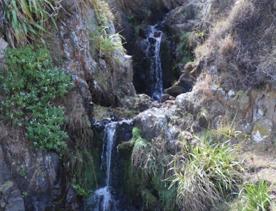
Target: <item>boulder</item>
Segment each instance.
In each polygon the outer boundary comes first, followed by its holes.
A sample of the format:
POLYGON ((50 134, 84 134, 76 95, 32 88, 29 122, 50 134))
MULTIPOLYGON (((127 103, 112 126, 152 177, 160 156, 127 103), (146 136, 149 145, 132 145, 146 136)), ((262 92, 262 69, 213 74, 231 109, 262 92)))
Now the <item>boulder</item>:
POLYGON ((271 120, 269 119, 263 118, 265 119, 261 119, 255 122, 254 125, 251 135, 254 142, 259 143, 266 142, 264 141, 270 140, 272 134, 273 128, 273 124, 271 120))

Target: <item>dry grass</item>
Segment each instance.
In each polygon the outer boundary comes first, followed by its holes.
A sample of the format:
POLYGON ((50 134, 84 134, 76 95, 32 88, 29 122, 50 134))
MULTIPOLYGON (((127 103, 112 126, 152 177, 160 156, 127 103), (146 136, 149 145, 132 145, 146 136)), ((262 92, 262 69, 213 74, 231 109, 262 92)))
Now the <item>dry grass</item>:
POLYGON ((219 54, 225 57, 228 57, 226 56, 231 55, 236 47, 236 45, 235 41, 231 35, 227 35, 222 41, 221 39, 219 46, 220 44, 219 54))
POLYGON ((223 18, 214 24, 211 30, 210 35, 203 45, 198 46, 195 51, 197 60, 203 61, 209 65, 203 68, 208 69, 212 65, 216 65, 219 71, 231 72, 229 73, 236 78, 236 86, 243 87, 254 86, 261 83, 275 80, 276 76, 275 70, 276 64, 276 43, 275 39, 276 35, 275 24, 276 17, 273 13, 273 9, 269 0, 264 0, 260 1, 256 0, 238 0, 233 6, 228 16, 223 18))

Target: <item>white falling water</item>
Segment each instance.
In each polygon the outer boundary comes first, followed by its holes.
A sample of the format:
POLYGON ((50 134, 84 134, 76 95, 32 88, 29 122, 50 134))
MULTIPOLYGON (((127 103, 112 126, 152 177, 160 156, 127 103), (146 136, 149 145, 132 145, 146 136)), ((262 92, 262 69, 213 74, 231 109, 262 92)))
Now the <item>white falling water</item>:
POLYGON ((151 93, 151 97, 156 100, 160 100, 162 96, 163 92, 163 73, 160 54, 161 43, 162 41, 163 32, 158 29, 156 25, 152 26, 149 26, 147 39, 147 43, 146 56, 151 59, 150 60, 150 76, 153 83, 152 86, 151 93))
POLYGON ((116 211, 115 204, 115 202, 112 196, 111 189, 111 180, 112 174, 111 176, 112 164, 112 153, 114 145, 116 129, 117 127, 117 122, 113 122, 108 124, 107 124, 104 131, 104 146, 102 156, 102 164, 105 171, 106 178, 105 183, 105 187, 99 189, 95 191, 93 198, 93 201, 97 202, 94 211, 109 211, 111 210, 116 211))

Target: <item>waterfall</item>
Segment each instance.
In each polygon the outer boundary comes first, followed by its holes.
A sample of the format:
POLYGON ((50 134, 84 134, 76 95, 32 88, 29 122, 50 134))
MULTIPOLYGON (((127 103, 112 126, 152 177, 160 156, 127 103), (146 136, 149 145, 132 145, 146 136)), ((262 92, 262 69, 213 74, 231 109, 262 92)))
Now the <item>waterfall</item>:
POLYGON ((132 121, 126 120, 117 122, 110 122, 104 125, 104 129, 103 144, 103 148, 101 158, 101 165, 104 172, 104 186, 96 190, 93 194, 88 200, 88 207, 90 207, 85 210, 94 211, 116 211, 121 210, 119 207, 119 200, 114 196, 116 191, 114 187, 114 182, 116 182, 116 175, 111 174, 114 172, 115 162, 114 156, 116 155, 115 149, 118 143, 117 142, 118 131, 121 127, 125 127, 125 125, 130 125, 132 121))
POLYGON ((95 203, 95 207, 92 211, 116 211, 115 200, 113 199, 111 183, 112 177, 112 153, 113 151, 116 133, 116 130, 118 122, 111 122, 106 125, 104 131, 104 142, 102 154, 101 158, 102 160, 102 167, 105 171, 105 186, 95 191, 92 201, 95 203))
POLYGON ((158 29, 157 25, 153 25, 155 26, 149 26, 147 34, 146 45, 146 55, 150 60, 150 80, 152 84, 151 85, 151 97, 154 99, 159 101, 161 99, 163 92, 163 73, 161 61, 160 52, 161 45, 163 33, 162 31, 158 29))

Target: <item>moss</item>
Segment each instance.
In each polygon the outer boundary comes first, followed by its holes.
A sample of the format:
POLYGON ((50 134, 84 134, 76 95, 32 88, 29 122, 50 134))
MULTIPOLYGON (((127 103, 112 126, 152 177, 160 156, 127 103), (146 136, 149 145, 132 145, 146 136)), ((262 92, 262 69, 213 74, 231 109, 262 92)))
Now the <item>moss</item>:
POLYGON ((143 201, 144 201, 146 208, 150 209, 156 207, 157 207, 158 201, 158 200, 148 189, 144 189, 141 193, 143 201))
POLYGON ((181 36, 179 42, 179 43, 176 50, 178 54, 178 58, 180 58, 182 59, 178 62, 184 65, 190 61, 192 61, 194 57, 193 53, 192 52, 189 39, 190 33, 184 32, 181 36))

